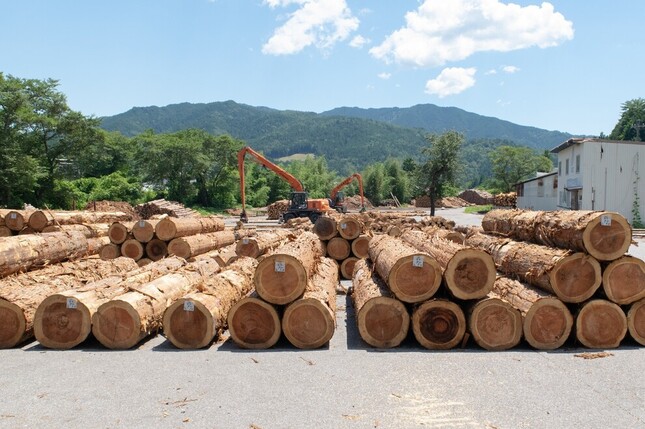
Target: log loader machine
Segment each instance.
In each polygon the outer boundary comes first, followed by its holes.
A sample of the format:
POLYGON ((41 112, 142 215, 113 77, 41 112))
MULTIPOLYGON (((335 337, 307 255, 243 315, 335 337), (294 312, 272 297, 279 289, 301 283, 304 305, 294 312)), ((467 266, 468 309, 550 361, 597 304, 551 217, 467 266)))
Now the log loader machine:
POLYGON ((366 210, 364 200, 363 185, 362 176, 358 173, 354 173, 342 181, 337 186, 333 188, 330 194, 330 206, 338 211, 342 213, 347 213, 347 208, 344 202, 344 194, 339 191, 350 183, 355 179, 357 180, 361 199, 361 212, 364 212, 366 210))

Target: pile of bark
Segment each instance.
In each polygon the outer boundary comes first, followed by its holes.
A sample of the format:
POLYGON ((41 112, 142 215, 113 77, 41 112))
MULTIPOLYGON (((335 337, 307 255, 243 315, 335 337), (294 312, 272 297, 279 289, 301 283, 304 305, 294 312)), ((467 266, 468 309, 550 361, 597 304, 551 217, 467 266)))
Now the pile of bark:
POLYGON ((483 190, 473 189, 469 189, 459 193, 458 197, 472 204, 478 205, 482 205, 493 204, 493 200, 494 198, 493 194, 483 190))
POLYGON ((145 220, 150 219, 154 216, 163 215, 167 215, 171 217, 181 218, 200 217, 199 213, 191 209, 186 207, 180 203, 163 199, 159 199, 157 200, 153 200, 146 203, 137 205, 135 208, 136 212, 139 214, 140 218, 145 220))
POLYGON ((414 200, 414 206, 416 207, 423 208, 427 208, 431 207, 431 201, 429 196, 425 195, 417 196, 414 200))
MULTIPOLYGON (((361 199, 360 195, 354 195, 352 196, 346 196, 343 201, 343 203, 347 208, 349 210, 359 210, 363 208, 361 204, 361 199)), ((368 199, 364 197, 363 200, 366 209, 373 208, 372 203, 368 199)))
POLYGON ((495 206, 502 207, 508 207, 515 208, 517 204, 517 192, 510 192, 508 193, 501 193, 494 196, 493 203, 495 206))
POLYGON ((351 279, 355 264, 359 260, 367 257, 367 249, 371 237, 364 223, 360 219, 366 216, 356 215, 346 215, 340 216, 335 214, 326 215, 318 218, 314 226, 313 231, 318 237, 323 244, 326 256, 336 261, 338 265, 340 276, 345 279, 351 279))
POLYGON ((438 200, 435 207, 452 208, 456 208, 467 207, 472 204, 458 197, 445 197, 438 200))
POLYGON ((280 219, 283 214, 286 213, 290 206, 289 200, 279 200, 267 206, 267 220, 276 220, 280 219))

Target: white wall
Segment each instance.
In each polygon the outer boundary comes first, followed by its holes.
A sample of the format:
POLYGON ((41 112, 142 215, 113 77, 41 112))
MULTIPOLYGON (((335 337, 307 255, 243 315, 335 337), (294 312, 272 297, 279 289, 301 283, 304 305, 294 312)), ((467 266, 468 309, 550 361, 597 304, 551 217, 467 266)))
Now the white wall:
POLYGON ((557 175, 550 175, 538 178, 523 183, 523 196, 518 196, 517 203, 517 207, 520 208, 535 210, 553 210, 557 209, 557 199, 558 193, 557 182, 554 188, 554 181, 557 181, 557 175))

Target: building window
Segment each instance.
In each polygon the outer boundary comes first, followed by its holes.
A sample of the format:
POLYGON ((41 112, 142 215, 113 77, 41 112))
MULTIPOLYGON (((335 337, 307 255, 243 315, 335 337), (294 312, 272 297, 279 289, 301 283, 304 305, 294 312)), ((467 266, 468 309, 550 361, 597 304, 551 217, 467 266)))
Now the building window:
POLYGON ((569 173, 569 160, 567 157, 565 167, 565 175, 568 175, 569 173))
POLYGON ((562 170, 562 164, 560 160, 558 163, 558 174, 560 177, 562 170))
POLYGON ((553 189, 557 189, 558 187, 558 179, 556 176, 553 181, 553 189))
POLYGON ((576 165, 575 169, 576 173, 579 173, 580 171, 580 155, 576 155, 576 165))

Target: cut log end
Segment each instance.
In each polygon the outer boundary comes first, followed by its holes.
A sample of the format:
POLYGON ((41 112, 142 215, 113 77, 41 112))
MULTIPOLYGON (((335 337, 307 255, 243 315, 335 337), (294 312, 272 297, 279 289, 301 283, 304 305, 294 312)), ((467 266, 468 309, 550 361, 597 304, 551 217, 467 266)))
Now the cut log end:
POLYGON ((272 347, 278 340, 281 334, 281 326, 279 317, 277 311, 272 305, 254 297, 247 297, 235 304, 228 313, 228 324, 231 337, 236 344, 243 348, 252 349, 264 349, 272 347))
POLYGON ((37 340, 45 347, 55 349, 69 349, 81 343, 87 338, 91 331, 91 317, 90 312, 86 306, 82 303, 73 298, 69 298, 63 295, 56 294, 48 297, 39 305, 35 314, 34 323, 34 333, 37 340))
POLYGON ((628 328, 626 315, 618 305, 605 300, 597 299, 586 303, 581 309, 576 320, 576 337, 585 347, 602 349, 607 348, 617 348, 626 334, 628 328))
POLYGON ((155 224, 145 220, 141 220, 136 222, 132 228, 132 233, 135 239, 143 243, 147 243, 154 238, 155 230, 155 224))
POLYGON ((552 298, 543 298, 534 303, 525 316, 523 326, 524 337, 531 346, 539 350, 553 350, 562 346, 569 337, 573 326, 573 318, 571 313, 563 302, 553 296, 552 298))
POLYGON ((602 212, 595 218, 589 222, 583 233, 583 242, 587 252, 599 260, 606 261, 614 260, 624 255, 627 251, 631 243, 632 233, 631 227, 625 218, 621 215, 617 213, 607 212, 602 212))
POLYGON ((127 226, 121 223, 116 222, 111 224, 108 230, 108 236, 110 239, 111 243, 116 244, 121 244, 128 239, 129 234, 127 226))
POLYGON ((335 316, 328 307, 318 300, 305 298, 294 302, 287 307, 284 313, 282 321, 282 329, 290 343, 296 347, 302 349, 313 349, 318 348, 329 342, 334 333, 335 327, 335 316))
POLYGON ((45 227, 49 225, 49 219, 47 215, 41 210, 37 210, 30 215, 28 219, 28 223, 30 227, 37 231, 42 231, 45 227))
POLYGON ((270 303, 277 304, 287 304, 293 301, 303 294, 306 287, 308 276, 302 264, 293 256, 280 254, 266 256, 258 265, 254 278, 255 288, 259 296, 270 303))
POLYGON ((262 252, 258 243, 256 239, 244 237, 236 243, 235 251, 238 256, 244 256, 249 257, 256 258, 261 255, 262 252))
POLYGON ((599 287, 602 281, 601 267, 598 261, 594 258, 583 253, 575 253, 559 260, 549 274, 550 283, 555 293, 562 301, 570 303, 579 303, 591 298, 599 287))
POLYGON ((173 221, 168 218, 164 218, 157 223, 155 227, 155 232, 158 238, 165 241, 169 241, 176 237, 177 231, 177 227, 173 221))
POLYGON ((440 299, 436 299, 425 302, 415 309, 413 313, 412 320, 413 331, 416 339, 424 348, 441 350, 450 349, 456 347, 462 340, 466 330, 466 321, 465 316, 461 308, 456 303, 449 301, 440 299))
POLYGON ((386 297, 373 298, 366 302, 358 313, 357 317, 359 333, 364 341, 373 347, 382 348, 390 348, 398 346, 406 337, 409 329, 410 319, 408 312, 403 303, 395 299, 386 297))
POLYGON ((408 255, 397 260, 390 272, 387 281, 390 288, 396 297, 402 301, 410 303, 416 303, 424 301, 432 297, 436 292, 441 284, 442 276, 442 270, 438 263, 427 255, 421 254, 415 255, 408 255))
POLYGON ((369 255, 369 247, 370 237, 366 235, 361 235, 355 239, 351 242, 351 246, 352 252, 354 256, 360 259, 366 259, 369 255))
POLYGON ((92 332, 98 341, 106 347, 112 349, 127 349, 132 347, 140 341, 140 319, 138 314, 128 302, 117 300, 111 300, 101 305, 93 316, 92 321, 92 332))
POLYGON ((605 269, 603 273, 603 281, 602 285, 605 293, 610 300, 620 305, 626 305, 637 301, 645 297, 645 261, 631 256, 624 256, 610 263, 605 269))
POLYGON ((112 243, 103 246, 99 252, 100 259, 107 260, 115 259, 121 256, 121 250, 120 246, 112 243))
POLYGON ((344 279, 351 280, 352 278, 355 266, 359 259, 355 257, 348 257, 347 259, 343 260, 340 266, 340 273, 344 279))
POLYGON ((25 337, 26 321, 23 311, 20 307, 10 302, 0 299, 0 348, 2 349, 14 347, 25 337))
POLYGON ((350 218, 342 218, 337 224, 337 229, 341 237, 347 240, 352 240, 358 237, 362 232, 363 227, 361 223, 358 219, 350 218))
POLYGON ((174 346, 181 349, 198 349, 208 346, 212 340, 215 334, 213 317, 209 310, 199 301, 182 298, 176 301, 165 311, 163 319, 163 331, 165 335, 174 346))
POLYGON ((127 239, 129 240, 124 241, 121 247, 121 255, 132 259, 136 261, 142 258, 145 252, 145 250, 142 244, 136 240, 132 239, 127 239))
POLYGON ((166 242, 159 239, 151 239, 145 246, 146 256, 153 261, 157 261, 163 258, 168 255, 168 248, 166 242))
POLYGON ((335 237, 328 241, 326 248, 326 252, 327 256, 336 260, 341 261, 349 257, 351 253, 351 246, 349 242, 345 239, 341 237, 335 237))
POLYGON ((12 230, 8 227, 4 225, 0 225, 0 237, 9 237, 13 235, 12 230))
POLYGON ((498 298, 492 298, 488 299, 484 299, 474 305, 470 313, 469 325, 470 331, 478 345, 487 350, 493 351, 506 350, 511 348, 517 345, 521 339, 522 335, 522 317, 520 312, 508 303, 498 298))
POLYGON ((5 216, 5 226, 9 228, 10 230, 18 232, 22 230, 25 226, 26 222, 23 215, 19 212, 15 211, 9 211, 5 216))
POLYGON ((322 216, 317 219, 313 229, 313 232, 322 240, 329 240, 336 236, 338 233, 336 220, 334 218, 327 216, 322 216))
POLYGON ((447 285, 451 292, 456 298, 466 300, 484 298, 492 290, 496 277, 496 268, 492 257, 487 253, 481 250, 475 249, 465 249, 457 251, 448 263, 444 274, 447 285))
POLYGON ((645 346, 645 299, 642 299, 631 306, 627 316, 628 323, 628 327, 631 337, 637 342, 641 345, 645 346))

